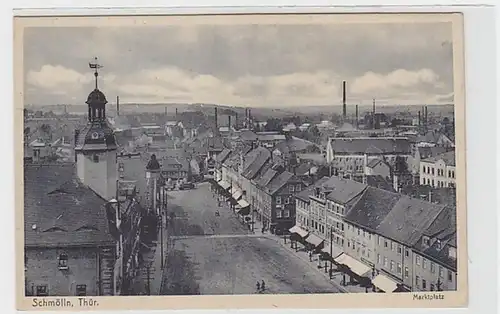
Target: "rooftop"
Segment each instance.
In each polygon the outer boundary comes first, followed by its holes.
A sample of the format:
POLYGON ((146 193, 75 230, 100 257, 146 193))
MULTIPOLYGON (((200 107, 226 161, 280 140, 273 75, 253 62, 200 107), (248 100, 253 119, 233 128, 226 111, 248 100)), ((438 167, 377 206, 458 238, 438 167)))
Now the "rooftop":
POLYGON ((431 163, 435 163, 441 160, 443 160, 446 165, 449 166, 456 166, 455 152, 454 150, 452 151, 447 152, 422 160, 424 162, 431 163))
POLYGON ((106 201, 85 185, 77 178, 74 164, 66 164, 24 165, 24 214, 25 246, 38 247, 57 247, 113 244, 114 240, 109 232, 107 219, 104 206, 106 201))
POLYGON ((394 154, 410 154, 411 150, 410 141, 406 138, 371 138, 360 137, 356 138, 334 138, 330 139, 330 143, 332 150, 336 153, 359 154, 371 153, 394 154))

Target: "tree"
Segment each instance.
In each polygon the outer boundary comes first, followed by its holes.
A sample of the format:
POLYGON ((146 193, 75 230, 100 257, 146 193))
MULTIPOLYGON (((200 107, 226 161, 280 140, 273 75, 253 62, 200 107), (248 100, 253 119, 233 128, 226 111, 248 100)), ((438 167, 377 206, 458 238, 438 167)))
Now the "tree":
POLYGON ((400 156, 397 156, 395 160, 395 166, 394 164, 395 173, 398 174, 404 174, 408 173, 408 165, 404 158, 400 156))
POLYGON ((265 127, 264 126, 265 131, 281 131, 282 129, 282 121, 279 119, 275 118, 271 118, 267 120, 267 123, 265 127))

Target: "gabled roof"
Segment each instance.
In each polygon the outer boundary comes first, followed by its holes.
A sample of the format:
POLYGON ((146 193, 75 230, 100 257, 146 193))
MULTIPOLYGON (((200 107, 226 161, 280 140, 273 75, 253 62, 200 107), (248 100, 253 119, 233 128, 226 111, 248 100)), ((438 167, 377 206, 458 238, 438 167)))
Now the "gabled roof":
POLYGON ((295 195, 296 197, 304 201, 309 202, 310 200, 309 196, 312 195, 314 195, 314 192, 315 188, 320 187, 324 184, 329 180, 329 179, 330 178, 325 176, 318 180, 312 185, 310 186, 306 189, 295 195))
POLYGON ((291 180, 294 176, 293 174, 287 171, 284 171, 273 178, 267 186, 266 189, 268 194, 272 195, 279 191, 285 184, 291 180))
POLYGON ((401 196, 400 194, 391 192, 369 186, 348 212, 344 218, 349 221, 372 230, 377 230, 378 226, 382 222, 392 209, 401 196))
POLYGON ((259 179, 256 183, 257 186, 263 188, 267 186, 270 182, 278 173, 278 171, 271 169, 267 169, 264 173, 259 179))
POLYGON ((430 147, 426 146, 422 147, 418 147, 419 154, 421 159, 425 159, 436 156, 438 155, 446 152, 449 151, 449 148, 445 147, 437 146, 430 147))
POLYGON ((370 175, 366 176, 366 181, 367 185, 384 190, 391 192, 395 192, 393 185, 387 179, 380 175, 370 175))
POLYGON ((444 153, 422 160, 424 162, 431 163, 435 163, 439 161, 439 160, 443 160, 446 165, 449 166, 456 166, 455 151, 453 151, 455 150, 444 153))
POLYGON ((357 154, 374 153, 397 154, 410 154, 411 150, 410 142, 405 138, 330 138, 330 144, 334 152, 338 153, 357 154))
POLYGON ((60 247, 86 245, 112 245, 114 241, 108 229, 108 223, 104 207, 106 201, 85 185, 77 178, 74 164, 58 164, 56 165, 25 165, 24 170, 24 222, 25 246, 44 247, 60 247))
POLYGON ((382 160, 377 158, 378 159, 372 159, 368 162, 367 167, 374 168, 379 164, 383 162, 382 160))
POLYGON ((230 154, 231 152, 232 151, 226 148, 216 156, 216 161, 222 163, 223 163, 230 154))
POLYGON ((353 180, 349 180, 336 176, 332 176, 324 185, 329 187, 327 188, 330 192, 327 194, 326 198, 332 201, 342 204, 346 204, 350 202, 354 198, 362 193, 367 187, 367 185, 353 180))
POLYGON ((262 147, 258 147, 246 155, 245 160, 246 166, 242 173, 242 176, 248 179, 253 179, 268 160, 270 159, 271 155, 270 151, 262 147))
POLYGON ((380 224, 376 231, 384 236, 395 240, 409 246, 414 246, 420 239, 425 229, 429 227, 444 208, 446 206, 434 204, 421 200, 405 196, 401 196, 390 212, 380 224))

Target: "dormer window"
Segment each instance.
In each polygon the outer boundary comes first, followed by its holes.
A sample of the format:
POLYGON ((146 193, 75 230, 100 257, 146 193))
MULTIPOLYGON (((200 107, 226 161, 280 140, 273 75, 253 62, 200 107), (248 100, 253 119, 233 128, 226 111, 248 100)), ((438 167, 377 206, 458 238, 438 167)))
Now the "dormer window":
POLYGON ((426 246, 430 246, 430 239, 428 237, 424 237, 423 240, 423 241, 426 246))
POLYGON ((441 249, 442 245, 440 240, 437 240, 436 243, 436 247, 439 251, 441 249))
POLYGON ((64 253, 62 253, 59 255, 58 268, 61 270, 67 270, 69 268, 68 265, 68 255, 64 253))

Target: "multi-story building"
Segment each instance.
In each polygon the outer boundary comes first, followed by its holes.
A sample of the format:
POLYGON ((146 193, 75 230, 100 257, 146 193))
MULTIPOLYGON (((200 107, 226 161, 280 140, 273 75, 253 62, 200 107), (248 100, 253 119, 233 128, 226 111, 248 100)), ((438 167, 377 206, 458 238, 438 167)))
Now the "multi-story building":
POLYGON ((360 199, 348 213, 344 219, 348 225, 346 234, 347 242, 344 247, 346 254, 365 264, 364 274, 356 274, 361 277, 370 278, 375 289, 387 292, 419 290, 417 282, 421 281, 422 275, 415 272, 418 267, 431 267, 426 259, 426 266, 422 266, 421 253, 420 243, 425 235, 427 229, 440 234, 445 228, 453 228, 456 223, 449 218, 446 222, 436 223, 441 215, 445 215, 451 208, 408 197, 403 195, 370 187, 365 191, 360 199))
POLYGON ((24 206, 25 286, 26 295, 42 296, 107 295, 115 295, 115 280, 113 276, 116 253, 115 247, 116 241, 108 231, 108 225, 105 208, 106 200, 100 197, 77 178, 73 164, 25 165, 24 170, 24 206))
POLYGON ((420 185, 428 185, 436 188, 451 187, 456 187, 456 172, 455 151, 450 151, 420 161, 420 185))
MULTIPOLYGON (((26 293, 30 295, 114 295, 126 293, 132 278, 137 273, 137 269, 143 224, 144 211, 136 199, 136 184, 124 184, 122 176, 124 164, 119 161, 123 154, 118 155, 116 138, 106 119, 106 97, 97 87, 89 95, 86 102, 88 106, 88 123, 83 129, 75 131, 75 164, 41 165, 25 165, 25 271, 26 293)), ((139 178, 144 177, 144 170, 142 166, 139 178)))
POLYGON ((402 157, 406 162, 410 156, 412 151, 410 142, 407 138, 397 137, 357 137, 355 138, 333 138, 329 139, 326 150, 326 155, 327 163, 331 164, 333 168, 333 174, 338 173, 344 175, 358 176, 363 175, 366 166, 374 159, 381 159, 389 163, 389 165, 394 165, 397 156, 402 157))

